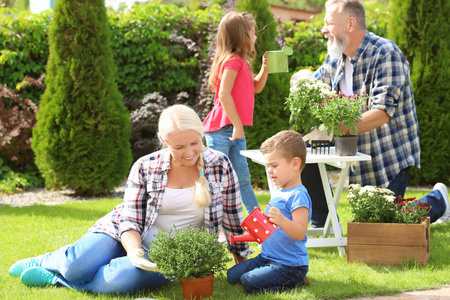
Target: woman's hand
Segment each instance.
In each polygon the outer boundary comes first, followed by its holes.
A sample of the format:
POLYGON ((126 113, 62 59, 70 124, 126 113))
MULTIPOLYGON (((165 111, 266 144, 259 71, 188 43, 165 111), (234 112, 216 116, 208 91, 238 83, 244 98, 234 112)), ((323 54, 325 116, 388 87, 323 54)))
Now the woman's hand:
POLYGON ((133 248, 135 249, 132 249, 127 252, 127 256, 135 267, 143 270, 148 271, 158 272, 157 266, 156 264, 151 262, 145 257, 145 253, 142 249, 138 248, 133 248))

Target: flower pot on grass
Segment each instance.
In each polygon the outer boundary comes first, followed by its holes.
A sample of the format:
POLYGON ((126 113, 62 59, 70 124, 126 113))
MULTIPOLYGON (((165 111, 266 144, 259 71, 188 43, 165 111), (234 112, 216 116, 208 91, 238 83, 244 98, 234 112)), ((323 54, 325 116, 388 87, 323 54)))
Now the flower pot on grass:
POLYGON ((182 290, 184 299, 191 300, 197 300, 211 297, 213 294, 213 282, 214 274, 206 277, 200 278, 179 280, 181 285, 182 290))
POLYGON ((226 263, 231 260, 226 246, 222 243, 218 241, 218 234, 211 232, 204 228, 188 227, 190 228, 172 229, 168 232, 164 232, 161 228, 155 236, 156 238, 149 246, 149 260, 156 264, 163 275, 167 278, 173 280, 179 280, 182 288, 184 298, 189 300, 194 299, 199 299, 211 297, 213 293, 213 281, 214 275, 226 270, 226 263))
POLYGON ((394 197, 391 190, 369 186, 351 185, 347 196, 354 221, 348 223, 347 232, 347 262, 362 262, 368 264, 382 264, 399 265, 412 260, 422 266, 426 265, 430 257, 430 219, 427 215, 429 211, 429 206, 418 201, 414 198, 404 199, 400 196, 394 197))

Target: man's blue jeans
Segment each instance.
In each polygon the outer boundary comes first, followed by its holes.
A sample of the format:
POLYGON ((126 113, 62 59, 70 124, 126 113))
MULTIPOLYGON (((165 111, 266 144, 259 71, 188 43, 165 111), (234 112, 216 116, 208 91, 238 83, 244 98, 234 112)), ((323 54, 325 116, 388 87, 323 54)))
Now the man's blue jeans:
POLYGON ((205 133, 206 142, 208 147, 223 153, 229 158, 238 177, 240 187, 242 202, 248 214, 252 212, 254 208, 258 206, 258 203, 251 184, 250 174, 248 167, 247 158, 241 155, 239 151, 247 149, 245 137, 231 142, 229 138, 232 136, 233 129, 233 125, 228 125, 217 131, 205 133))
POLYGON ((135 267, 126 255, 126 252, 121 243, 106 234, 89 232, 73 245, 69 245, 50 253, 37 257, 38 265, 50 271, 57 273, 57 283, 80 290, 90 291, 103 294, 112 293, 124 293, 161 286, 172 282, 164 277, 160 273, 143 270, 135 267))
POLYGON ((308 271, 308 266, 289 266, 281 264, 272 260, 266 259, 260 254, 257 256, 234 266, 227 271, 227 278, 229 282, 233 284, 237 283, 241 283, 246 291, 252 292, 277 291, 288 288, 293 288, 303 284, 303 279, 306 275, 308 271))
MULTIPOLYGON (((446 208, 446 204, 441 193, 437 189, 419 199, 419 202, 426 203, 432 207, 428 215, 430 218, 430 222, 432 223, 439 219, 445 212, 446 208)), ((395 196, 401 195, 403 198, 408 185, 408 181, 410 168, 409 167, 400 171, 400 173, 392 180, 387 188, 393 191, 395 196)))

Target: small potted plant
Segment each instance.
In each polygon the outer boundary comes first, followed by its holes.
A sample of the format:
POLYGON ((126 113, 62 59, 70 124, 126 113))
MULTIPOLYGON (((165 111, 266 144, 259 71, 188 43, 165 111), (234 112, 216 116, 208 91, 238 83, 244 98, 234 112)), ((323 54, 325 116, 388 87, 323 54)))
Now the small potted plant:
POLYGON ((157 238, 150 244, 148 256, 150 261, 154 262, 157 265, 159 270, 166 278, 180 281, 185 299, 198 299, 210 297, 213 292, 213 282, 214 274, 220 273, 226 269, 226 264, 230 259, 226 246, 218 241, 218 234, 209 232, 206 228, 201 229, 194 227, 179 229, 173 229, 166 233, 161 228, 155 236, 157 238))
POLYGON ((370 186, 351 185, 347 197, 354 221, 347 223, 347 260, 351 262, 358 261, 370 264, 381 263, 397 265, 412 259, 418 261, 418 265, 424 265, 428 262, 430 255, 430 220, 427 215, 430 209, 429 204, 424 204, 414 198, 403 199, 402 197, 394 197, 393 192, 389 190, 370 186))
POLYGON ((317 80, 310 76, 306 76, 296 79, 291 80, 290 93, 285 103, 287 108, 290 112, 290 118, 289 122, 293 130, 297 130, 304 134, 309 133, 312 128, 318 128, 322 121, 317 117, 313 115, 311 108, 314 103, 322 103, 326 95, 332 95, 330 87, 321 81, 317 80))
POLYGON ((333 134, 336 144, 336 154, 341 155, 355 155, 357 146, 357 125, 361 119, 361 109, 368 97, 363 95, 353 95, 349 96, 341 93, 337 94, 331 90, 330 86, 310 76, 291 81, 291 85, 290 94, 286 102, 291 113, 290 118, 290 124, 296 131, 300 128, 307 129, 314 127, 324 131, 329 135, 333 134))

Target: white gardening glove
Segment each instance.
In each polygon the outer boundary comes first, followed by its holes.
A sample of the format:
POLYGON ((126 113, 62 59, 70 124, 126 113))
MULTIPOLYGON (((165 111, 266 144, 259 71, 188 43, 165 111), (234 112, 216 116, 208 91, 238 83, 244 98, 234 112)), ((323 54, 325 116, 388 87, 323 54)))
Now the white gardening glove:
POLYGON ((135 248, 128 251, 127 255, 134 266, 141 269, 146 271, 150 271, 159 272, 159 271, 156 264, 151 262, 145 257, 145 253, 142 249, 136 248, 135 248))

